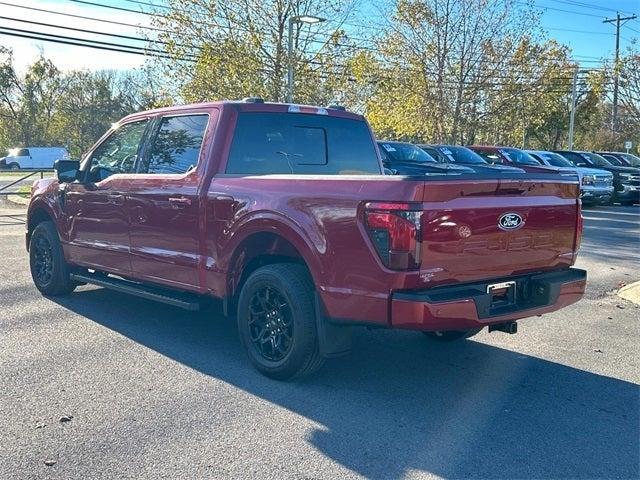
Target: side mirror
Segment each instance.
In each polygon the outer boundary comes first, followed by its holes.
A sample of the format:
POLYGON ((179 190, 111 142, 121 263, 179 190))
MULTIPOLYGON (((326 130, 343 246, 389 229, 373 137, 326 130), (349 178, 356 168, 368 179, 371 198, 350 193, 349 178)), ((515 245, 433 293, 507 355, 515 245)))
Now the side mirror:
POLYGON ((80 166, 80 162, 76 160, 56 160, 54 163, 54 169, 56 173, 57 180, 61 183, 69 183, 74 181, 77 179, 80 166))

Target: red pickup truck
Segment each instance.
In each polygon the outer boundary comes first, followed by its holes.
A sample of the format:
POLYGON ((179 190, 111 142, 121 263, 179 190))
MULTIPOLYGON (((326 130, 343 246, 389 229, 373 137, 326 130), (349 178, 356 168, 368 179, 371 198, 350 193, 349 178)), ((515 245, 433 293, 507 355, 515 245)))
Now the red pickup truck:
POLYGON ((484 328, 514 333, 517 319, 553 311, 580 300, 585 288, 586 272, 572 267, 579 247, 582 225, 577 178, 554 175, 501 174, 500 179, 482 174, 399 176, 385 175, 372 131, 363 117, 338 108, 266 103, 257 99, 166 108, 133 114, 118 122, 80 161, 57 161, 57 178, 36 181, 28 211, 26 239, 34 285, 45 295, 64 295, 85 282, 194 310, 205 297, 221 298, 224 314, 236 316, 241 339, 253 364, 264 374, 281 380, 308 374, 320 366, 324 358, 349 352, 351 326, 358 325, 419 330, 441 341, 469 337, 484 328))

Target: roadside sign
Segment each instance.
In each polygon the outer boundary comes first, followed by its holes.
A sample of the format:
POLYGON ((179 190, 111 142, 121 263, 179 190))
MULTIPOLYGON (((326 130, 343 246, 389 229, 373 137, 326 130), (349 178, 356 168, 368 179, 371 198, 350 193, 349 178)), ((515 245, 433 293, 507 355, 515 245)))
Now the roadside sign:
POLYGON ((633 145, 631 141, 625 141, 624 143, 624 147, 627 151, 631 149, 633 145))

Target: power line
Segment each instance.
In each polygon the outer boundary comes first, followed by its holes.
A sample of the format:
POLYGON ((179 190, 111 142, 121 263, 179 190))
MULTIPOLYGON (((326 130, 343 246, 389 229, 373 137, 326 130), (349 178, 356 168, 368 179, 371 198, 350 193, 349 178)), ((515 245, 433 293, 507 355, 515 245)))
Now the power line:
POLYGON ((107 45, 88 44, 75 41, 56 38, 49 38, 49 34, 37 33, 34 34, 30 33, 23 33, 9 32, 1 31, 7 27, 0 27, 0 35, 39 40, 54 43, 91 48, 99 50, 111 51, 115 52, 148 56, 163 58, 171 58, 170 56, 157 54, 149 51, 146 52, 141 50, 130 50, 106 46, 107 45))
MULTIPOLYGON (((557 11, 579 15, 598 18, 602 18, 602 16, 583 12, 580 12, 573 10, 562 9, 553 7, 536 4, 533 4, 538 8, 548 10, 557 11)), ((529 5, 525 2, 518 2, 525 5, 529 5)))
POLYGON ((595 10, 616 12, 620 11, 626 13, 632 13, 630 12, 625 12, 621 10, 617 10, 613 8, 605 7, 597 5, 590 3, 572 0, 548 0, 548 1, 581 7, 582 8, 586 8, 595 10))

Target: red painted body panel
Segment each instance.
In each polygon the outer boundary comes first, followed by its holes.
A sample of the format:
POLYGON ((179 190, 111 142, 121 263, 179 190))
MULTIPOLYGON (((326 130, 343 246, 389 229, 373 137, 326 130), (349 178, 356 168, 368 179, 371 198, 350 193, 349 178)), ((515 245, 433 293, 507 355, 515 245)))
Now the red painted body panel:
POLYGON ((483 327, 489 324, 502 323, 519 319, 525 317, 540 315, 554 311, 576 302, 582 298, 586 284, 585 280, 564 284, 560 290, 560 295, 554 305, 520 311, 510 314, 492 317, 489 321, 479 319, 474 301, 465 299, 443 303, 412 302, 394 299, 392 303, 391 314, 391 323, 394 328, 431 331, 452 330, 465 330, 483 327))
MULTIPOLYGON (((245 176, 224 174, 238 111, 287 112, 288 105, 221 102, 157 110, 129 116, 121 122, 167 115, 209 112, 210 120, 197 168, 184 175, 114 175, 90 187, 79 183, 59 185, 53 180, 36 182, 29 212, 46 211, 57 224, 67 262, 173 288, 223 298, 236 295, 243 270, 260 254, 301 257, 308 267, 327 315, 337 321, 358 322, 403 328, 438 329, 467 328, 476 321, 466 301, 433 307, 420 303, 390 300, 394 292, 569 268, 575 257, 577 220, 579 213, 578 184, 570 179, 540 180, 526 178, 503 180, 481 178, 432 180, 394 176, 278 175, 245 176), (412 271, 395 271, 384 267, 364 227, 364 204, 368 202, 413 202, 422 209, 421 269, 412 271), (507 211, 522 215, 525 226, 510 233, 497 227, 498 218, 507 211), (61 206, 59 189, 65 189, 65 205, 61 206), (170 199, 185 199, 177 204, 170 199)), ((518 318, 553 310, 579 299, 581 289, 571 285, 564 288, 556 306, 513 315, 518 318)), ((331 110, 329 115, 365 121, 356 114, 331 110)))

